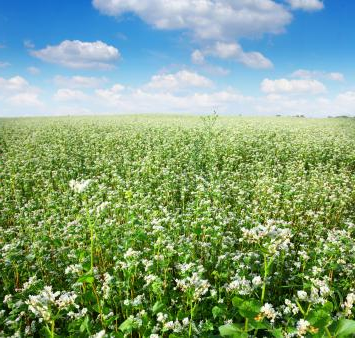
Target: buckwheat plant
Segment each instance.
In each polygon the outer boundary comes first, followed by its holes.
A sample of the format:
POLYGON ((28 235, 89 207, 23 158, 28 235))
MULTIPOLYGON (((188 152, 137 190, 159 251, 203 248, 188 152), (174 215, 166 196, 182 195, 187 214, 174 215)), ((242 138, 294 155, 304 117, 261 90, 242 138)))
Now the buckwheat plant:
POLYGON ((355 119, 319 119, 220 117, 215 114, 207 117, 154 116, 76 117, 0 119, 0 337, 98 337, 102 338, 273 337, 355 338, 355 119))

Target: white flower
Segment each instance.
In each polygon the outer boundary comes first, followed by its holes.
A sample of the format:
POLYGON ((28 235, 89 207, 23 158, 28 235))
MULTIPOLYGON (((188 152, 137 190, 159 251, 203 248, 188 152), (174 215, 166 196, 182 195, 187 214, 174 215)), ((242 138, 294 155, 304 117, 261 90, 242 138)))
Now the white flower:
POLYGON ((289 313, 297 314, 299 311, 299 309, 296 304, 292 303, 289 299, 285 299, 285 305, 286 303, 284 310, 283 310, 285 314, 291 314, 289 313))
POLYGON ((105 336, 106 332, 105 330, 101 330, 101 331, 89 337, 92 338, 103 338, 105 336))
POLYGON ((157 314, 157 321, 160 322, 165 322, 168 317, 168 315, 166 314, 164 314, 160 312, 157 314))
POLYGON ((24 283, 23 287, 23 291, 27 290, 28 289, 34 284, 37 282, 37 277, 35 276, 31 276, 33 277, 30 277, 28 281, 24 283))
POLYGON ((164 328, 169 329, 167 330, 171 330, 174 329, 174 325, 175 326, 173 321, 170 321, 164 324, 164 328))
POLYGON ((83 268, 81 264, 71 264, 73 265, 69 265, 65 270, 65 274, 80 274, 82 272, 83 268))
POLYGON ((102 287, 103 297, 104 299, 108 299, 109 298, 111 287, 110 289, 110 284, 113 279, 113 278, 110 274, 106 272, 104 275, 104 281, 102 287))
POLYGON ((186 317, 182 320, 183 326, 188 326, 190 321, 188 317, 186 317))
POLYGON ((297 322, 296 326, 298 335, 300 336, 304 336, 307 332, 307 331, 310 326, 310 324, 307 320, 301 319, 297 322))
POLYGON ((139 252, 134 250, 131 248, 129 248, 124 255, 124 257, 125 259, 130 258, 137 258, 139 256, 139 252))
POLYGON ((10 294, 6 295, 5 296, 3 302, 5 304, 12 300, 12 295, 10 294))
POLYGON ((266 317, 273 323, 275 320, 278 314, 273 307, 273 305, 269 303, 265 303, 261 308, 261 313, 266 317))
POLYGON ((70 188, 74 191, 78 193, 82 193, 83 192, 87 189, 91 182, 91 180, 89 179, 87 180, 78 181, 74 180, 71 180, 69 183, 70 188))
POLYGON ((102 203, 96 208, 96 212, 99 213, 100 213, 105 210, 110 203, 106 201, 102 203))
POLYGON ((297 297, 301 300, 306 300, 308 296, 307 294, 308 293, 302 290, 298 290, 300 291, 297 291, 297 297))
POLYGON ((256 276, 252 279, 252 283, 254 287, 258 287, 262 285, 263 283, 262 278, 260 276, 256 276))
POLYGON ((241 295, 247 295, 251 293, 252 292, 252 288, 249 280, 248 280, 243 277, 242 278, 237 275, 234 278, 234 280, 226 286, 226 290, 229 292, 236 292, 241 295))
POLYGON ((341 305, 344 310, 346 316, 350 316, 352 313, 352 309, 355 302, 355 294, 353 293, 349 293, 346 298, 346 301, 341 305))

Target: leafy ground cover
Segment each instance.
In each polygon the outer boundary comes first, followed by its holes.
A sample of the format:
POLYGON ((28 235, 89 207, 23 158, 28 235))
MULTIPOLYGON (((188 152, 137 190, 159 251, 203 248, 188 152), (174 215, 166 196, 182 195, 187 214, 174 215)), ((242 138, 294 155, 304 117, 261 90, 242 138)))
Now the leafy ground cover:
POLYGON ((355 336, 355 152, 355 119, 247 118, 127 116, 123 117, 74 117, 0 120, 0 336, 27 337, 281 337, 350 337, 355 336))

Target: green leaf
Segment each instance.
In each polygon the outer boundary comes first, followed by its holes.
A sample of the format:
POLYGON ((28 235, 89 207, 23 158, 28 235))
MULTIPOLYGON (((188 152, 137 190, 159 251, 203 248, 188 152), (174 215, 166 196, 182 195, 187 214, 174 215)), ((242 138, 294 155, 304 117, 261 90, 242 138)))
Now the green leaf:
POLYGON ((212 309, 212 313, 214 318, 216 318, 222 316, 223 316, 224 312, 225 311, 221 308, 217 306, 214 306, 212 309))
POLYGON ((127 318, 119 327, 119 329, 123 332, 130 333, 135 327, 134 319, 132 318, 127 318))
POLYGON ((263 320, 261 321, 257 321, 253 319, 250 319, 249 322, 249 327, 253 329, 267 329, 271 328, 271 325, 267 322, 263 320))
POLYGON ((308 320, 310 324, 318 328, 322 328, 328 326, 331 320, 331 317, 329 312, 322 309, 315 311, 310 313, 308 317, 307 315, 307 320, 308 320))
POLYGON ((241 305, 244 301, 243 299, 237 296, 235 297, 233 297, 232 302, 233 306, 237 308, 240 306, 241 306, 241 305))
POLYGON ((336 331, 335 336, 338 337, 348 337, 353 334, 355 334, 355 321, 353 320, 343 319, 339 321, 336 331))
POLYGON ((261 303, 258 301, 253 299, 251 300, 245 301, 240 305, 238 310, 241 316, 242 316, 245 318, 254 319, 260 312, 261 307, 261 303))
POLYGON ((330 302, 326 302, 322 307, 323 310, 329 312, 327 313, 331 313, 333 311, 333 307, 334 308, 332 303, 330 302))
POLYGON ((165 307, 164 303, 163 303, 159 301, 158 301, 153 305, 152 310, 153 314, 158 314, 156 313, 161 312, 161 310, 165 307))
MULTIPOLYGON (((87 262, 86 262, 82 264, 83 270, 87 272, 91 270, 91 262, 89 261, 87 262)), ((87 253, 83 253, 86 255, 87 255, 87 253)))
POLYGON ((281 328, 277 329, 273 329, 271 332, 271 334, 274 336, 272 337, 278 338, 282 338, 284 337, 283 332, 281 328))
POLYGON ((81 276, 77 281, 77 283, 85 283, 83 282, 90 284, 92 284, 94 281, 94 277, 90 274, 85 274, 81 276))
POLYGON ((219 329, 220 334, 222 337, 226 337, 233 336, 237 334, 239 334, 243 332, 243 325, 239 324, 225 324, 227 325, 220 326, 219 329))
POLYGON ((81 324, 80 328, 80 332, 82 333, 88 329, 89 318, 87 315, 81 324))

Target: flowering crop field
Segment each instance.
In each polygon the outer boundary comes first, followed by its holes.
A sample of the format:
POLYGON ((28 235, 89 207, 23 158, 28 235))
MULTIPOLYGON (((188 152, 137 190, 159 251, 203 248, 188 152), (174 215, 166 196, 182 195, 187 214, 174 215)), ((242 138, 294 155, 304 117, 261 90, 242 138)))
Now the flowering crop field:
POLYGON ((355 337, 355 119, 250 118, 236 117, 123 116, 119 117, 73 117, 0 119, 0 336, 9 337, 253 337, 355 337))

